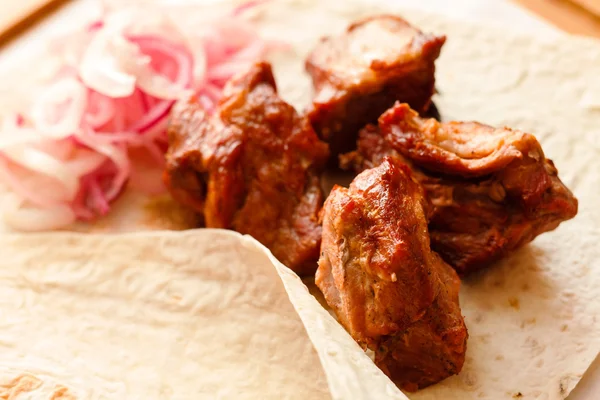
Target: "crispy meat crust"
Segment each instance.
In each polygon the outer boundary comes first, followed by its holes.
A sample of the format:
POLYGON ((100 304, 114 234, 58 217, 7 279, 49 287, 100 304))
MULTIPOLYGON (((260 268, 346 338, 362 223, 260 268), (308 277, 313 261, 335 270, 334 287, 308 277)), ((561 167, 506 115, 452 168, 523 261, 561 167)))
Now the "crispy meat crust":
POLYGON ((432 247, 462 275, 482 268, 531 241, 540 234, 554 229, 562 222, 577 215, 578 201, 559 178, 557 170, 551 160, 546 159, 540 144, 533 135, 508 128, 495 128, 475 122, 457 122, 441 123, 433 119, 423 119, 406 104, 396 104, 379 118, 379 127, 371 125, 364 128, 359 135, 358 150, 341 157, 341 166, 359 171, 378 165, 385 156, 391 156, 409 166, 417 180, 424 186, 431 213, 429 224, 432 247))
POLYGON ((300 274, 309 274, 315 271, 321 237, 321 229, 318 223, 318 214, 324 198, 319 184, 319 173, 328 158, 328 145, 319 140, 307 119, 298 115, 294 108, 278 98, 270 64, 258 62, 247 72, 230 81, 214 114, 210 115, 193 99, 177 105, 173 112, 168 132, 169 144, 164 181, 175 199, 201 214, 207 227, 232 229, 252 236, 268 247, 279 260, 300 274))
POLYGON ((357 342, 375 351, 375 363, 404 389, 415 390, 436 382, 460 371, 464 361, 467 333, 458 303, 459 280, 454 270, 431 250, 426 215, 426 202, 421 186, 412 180, 409 168, 387 157, 378 167, 364 171, 356 177, 348 189, 336 186, 327 199, 322 212, 323 226, 323 237, 316 283, 341 322, 357 342))
POLYGON ((354 149, 357 133, 366 123, 375 122, 381 113, 393 105, 396 100, 408 103, 419 112, 426 112, 430 106, 435 84, 435 63, 446 37, 425 34, 401 18, 393 15, 381 15, 366 18, 351 24, 344 33, 338 36, 324 38, 307 58, 306 68, 312 78, 315 91, 312 105, 308 111, 308 115, 319 136, 330 144, 333 156, 354 149))

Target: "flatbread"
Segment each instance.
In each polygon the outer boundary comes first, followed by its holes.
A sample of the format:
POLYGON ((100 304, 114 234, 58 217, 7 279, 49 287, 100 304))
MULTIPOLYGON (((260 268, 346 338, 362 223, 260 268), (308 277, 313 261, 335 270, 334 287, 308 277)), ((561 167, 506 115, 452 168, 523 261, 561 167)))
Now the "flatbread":
MULTIPOLYGON (((569 394, 600 350, 600 261, 598 244, 600 221, 600 102, 599 98, 600 44, 594 40, 564 36, 550 39, 523 35, 425 13, 394 8, 393 2, 292 0, 281 0, 267 4, 252 11, 252 17, 265 35, 291 43, 291 51, 274 55, 273 59, 278 86, 282 96, 301 110, 310 100, 310 82, 303 70, 303 60, 320 36, 341 32, 349 22, 366 15, 397 12, 424 30, 447 35, 448 39, 438 63, 436 103, 444 119, 474 120, 499 126, 506 125, 533 133, 539 138, 548 157, 554 160, 562 179, 580 200, 577 218, 562 224, 556 231, 541 235, 530 245, 493 267, 463 282, 460 299, 470 336, 465 366, 461 374, 408 396, 412 399, 563 399, 569 394)), ((391 389, 390 396, 396 396, 380 373, 372 368, 333 321, 319 318, 327 314, 312 298, 295 296, 306 293, 298 280, 283 272, 285 287, 317 351, 318 362, 313 365, 322 375, 304 378, 307 382, 328 381, 330 394, 337 398, 387 398, 384 392, 391 389), (354 360, 372 373, 368 379, 357 375, 362 368, 348 369, 347 360, 354 360), (352 386, 359 379, 364 390, 352 386)), ((136 201, 120 200, 113 215, 93 226, 94 230, 117 231, 163 228, 172 229, 158 213, 149 211, 144 199, 132 195, 136 201)), ((63 240, 89 241, 74 258, 80 260, 95 240, 120 242, 126 239, 91 236, 87 239, 62 236, 63 240)), ((200 231, 188 235, 199 235, 198 244, 180 249, 185 255, 201 258, 200 243, 208 238, 200 231)), ((301 374, 304 370, 295 355, 286 361, 301 374)), ((172 234, 162 233, 151 237, 166 241, 172 234)), ((241 245, 231 242, 229 252, 237 252, 241 245)), ((278 264, 265 263, 265 268, 281 270, 278 264)), ((232 360, 232 369, 248 361, 232 360)), ((235 268, 247 268, 243 262, 235 268)), ((317 359, 306 359, 309 365, 317 359)))
POLYGON ((117 235, 83 235, 66 233, 0 236, 0 293, 1 326, 0 333, 0 398, 51 400, 58 392, 72 396, 59 399, 256 399, 407 399, 375 366, 359 347, 309 293, 296 275, 275 260, 265 248, 253 239, 230 231, 204 229, 181 232, 152 232, 117 235), (22 397, 11 397, 2 390, 17 390, 21 384, 22 397), (314 343, 310 340, 303 322, 309 327, 314 343))

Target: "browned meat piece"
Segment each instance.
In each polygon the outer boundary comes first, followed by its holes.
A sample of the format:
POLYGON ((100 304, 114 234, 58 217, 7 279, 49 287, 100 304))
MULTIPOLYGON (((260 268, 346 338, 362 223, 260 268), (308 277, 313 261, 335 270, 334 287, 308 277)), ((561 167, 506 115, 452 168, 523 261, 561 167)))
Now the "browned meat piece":
POLYGON ((308 111, 309 117, 318 134, 329 143, 333 156, 354 149, 358 130, 368 123, 373 122, 397 100, 408 103, 419 112, 426 112, 430 105, 435 83, 435 63, 446 37, 425 34, 401 18, 393 15, 383 15, 366 18, 353 24, 340 36, 324 38, 308 57, 305 67, 312 77, 315 93, 312 106, 308 111))
MULTIPOLYGON (((380 131, 377 125, 369 124, 360 130, 357 142, 357 150, 344 154, 339 155, 339 164, 342 170, 353 170, 358 173, 370 168, 378 166, 386 156, 389 156, 411 166, 410 162, 387 144, 380 131)), ((413 171, 413 177, 415 172, 419 171, 413 171)))
POLYGON ((432 119, 422 119, 405 104, 398 104, 381 116, 379 123, 381 131, 372 125, 361 132, 357 151, 342 157, 342 165, 347 167, 352 164, 359 170, 377 165, 386 154, 396 157, 411 167, 417 180, 423 184, 432 209, 429 225, 432 247, 436 251, 462 275, 484 267, 533 240, 537 235, 554 229, 563 221, 573 218, 577 214, 578 201, 558 177, 558 173, 551 160, 546 159, 539 143, 533 135, 507 128, 496 129, 476 122, 460 122, 440 123, 432 119))
POLYGON ((456 272, 431 250, 425 209, 426 203, 421 186, 411 179, 411 172, 407 167, 388 157, 378 167, 364 171, 354 179, 349 189, 336 186, 327 199, 322 212, 323 226, 323 237, 316 281, 330 307, 334 310, 339 320, 358 343, 375 351, 375 363, 401 387, 407 390, 415 390, 437 382, 460 371, 463 365, 466 346, 467 332, 458 303, 459 280, 456 272))
POLYGON ((306 118, 298 115, 294 108, 278 98, 270 64, 258 63, 246 73, 235 78, 229 83, 215 113, 209 116, 195 100, 180 104, 173 111, 169 128, 169 147, 164 181, 175 199, 202 214, 207 227, 232 229, 252 236, 268 247, 281 262, 300 274, 314 273, 321 237, 318 214, 323 202, 318 173, 328 158, 327 144, 320 141, 306 118))

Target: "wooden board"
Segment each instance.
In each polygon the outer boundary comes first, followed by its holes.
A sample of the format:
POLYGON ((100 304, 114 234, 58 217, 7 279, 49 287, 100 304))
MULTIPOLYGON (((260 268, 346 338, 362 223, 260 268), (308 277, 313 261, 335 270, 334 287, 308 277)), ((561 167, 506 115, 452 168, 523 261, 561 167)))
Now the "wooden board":
POLYGON ((600 17, 600 1, 596 0, 569 0, 572 2, 582 7, 583 8, 599 17, 600 17))
POLYGON ((511 0, 515 3, 523 7, 568 33, 589 36, 600 37, 600 17, 582 7, 583 3, 596 4, 600 8, 600 0, 573 0, 582 4, 578 5, 568 0, 511 0))
POLYGON ((0 45, 7 41, 32 25, 38 20, 49 14, 67 0, 2 0, 0 3, 0 45))

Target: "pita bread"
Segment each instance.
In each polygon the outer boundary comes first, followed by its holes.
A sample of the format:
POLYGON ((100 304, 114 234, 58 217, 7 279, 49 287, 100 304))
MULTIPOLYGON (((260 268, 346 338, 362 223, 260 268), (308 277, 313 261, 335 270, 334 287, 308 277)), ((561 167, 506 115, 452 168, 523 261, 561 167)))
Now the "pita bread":
POLYGON ((252 399, 407 399, 375 366, 362 350, 308 292, 298 277, 274 259, 266 249, 252 238, 229 231, 203 229, 180 232, 152 232, 117 235, 85 235, 69 233, 0 236, 0 281, 2 320, 0 334, 0 398, 21 399, 252 399), (22 396, 10 397, 11 391, 22 390, 22 396))
MULTIPOLYGON (((600 350, 600 298, 597 291, 600 286, 600 250, 597 245, 600 222, 600 101, 599 97, 600 44, 595 40, 563 36, 550 39, 523 35, 445 18, 437 15, 395 8, 392 2, 292 0, 282 0, 254 9, 251 16, 266 36, 291 42, 292 50, 272 57, 281 95, 301 110, 310 100, 310 82, 303 70, 303 58, 321 36, 341 32, 349 22, 363 16, 384 12, 401 14, 423 30, 446 34, 448 40, 437 63, 437 86, 440 93, 434 99, 445 120, 476 120, 498 126, 506 125, 533 133, 539 138, 548 157, 554 160, 561 177, 579 199, 579 215, 554 231, 540 236, 530 245, 489 269, 463 282, 460 300, 470 335, 465 366, 461 374, 410 395, 410 399, 485 399, 520 398, 563 399, 569 394, 600 350)), ((369 363, 358 369, 347 368, 346 360, 358 360, 356 365, 366 360, 332 321, 318 322, 324 312, 311 297, 295 297, 305 291, 298 281, 283 272, 284 286, 317 353, 304 361, 320 372, 303 382, 329 382, 329 395, 339 398, 386 398, 398 395, 369 363), (350 385, 360 378, 365 392, 350 385), (357 371, 368 371, 369 378, 360 377, 357 371), (323 358, 334 353, 333 361, 323 358), (329 345, 336 349, 322 351, 329 345)), ((120 231, 174 227, 156 222, 156 212, 147 212, 146 200, 132 195, 137 201, 120 200, 114 214, 94 227, 100 230, 120 231)), ((93 252, 96 240, 108 243, 126 242, 126 237, 91 236, 84 238, 61 235, 57 241, 82 241, 80 253, 73 253, 74 262, 83 263, 88 251, 93 252)), ((180 248, 184 254, 201 259, 202 240, 211 240, 201 231, 181 235, 199 236, 193 247, 180 248)), ((160 233, 139 241, 164 241, 179 235, 160 233)), ((305 371, 295 355, 286 360, 300 375, 305 371)), ((21 237, 15 240, 38 242, 41 237, 36 235, 29 239, 21 237)), ((230 242, 230 253, 238 252, 241 245, 230 242)), ((233 366, 243 368, 246 361, 232 360, 233 366)), ((265 268, 281 269, 278 264, 265 262, 265 268)), ((222 265, 233 261, 224 251, 222 265)), ((315 383, 315 391, 324 389, 315 383)), ((18 262, 12 268, 22 268, 18 262)))

